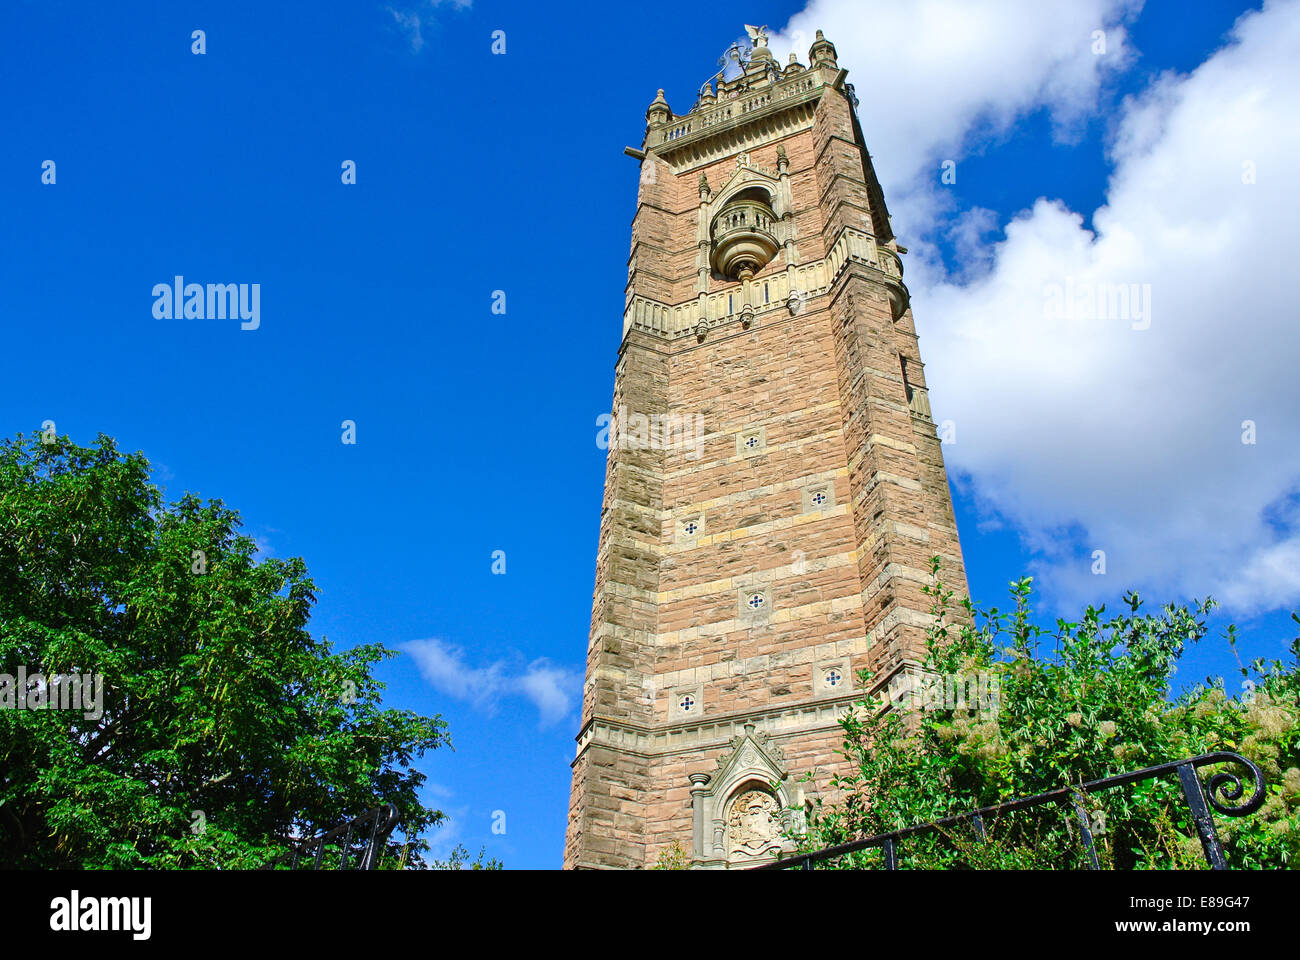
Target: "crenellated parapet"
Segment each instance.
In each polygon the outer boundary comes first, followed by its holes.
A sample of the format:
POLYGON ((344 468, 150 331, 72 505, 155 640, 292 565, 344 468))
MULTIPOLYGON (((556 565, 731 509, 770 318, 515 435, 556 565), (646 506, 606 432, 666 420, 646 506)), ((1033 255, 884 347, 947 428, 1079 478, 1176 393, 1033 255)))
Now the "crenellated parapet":
POLYGON ((835 50, 819 31, 809 53, 811 68, 804 67, 793 52, 785 69, 778 65, 768 49, 765 28, 748 27, 753 44, 747 59, 743 59, 735 46, 734 62, 741 68, 737 76, 726 78, 726 68, 704 84, 694 106, 684 115, 675 115, 660 90, 647 112, 647 129, 642 150, 658 152, 666 157, 701 155, 700 143, 763 120, 770 121, 776 116, 817 101, 824 86, 842 83, 843 77, 836 61, 835 50))

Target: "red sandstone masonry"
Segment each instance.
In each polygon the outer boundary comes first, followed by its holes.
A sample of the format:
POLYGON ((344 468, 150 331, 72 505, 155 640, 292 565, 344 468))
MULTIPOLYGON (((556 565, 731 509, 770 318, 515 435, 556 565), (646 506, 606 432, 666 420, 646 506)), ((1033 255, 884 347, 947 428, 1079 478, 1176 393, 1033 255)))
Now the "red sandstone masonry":
MULTIPOLYGON (((697 460, 693 450, 609 450, 584 698, 565 852, 565 867, 650 867, 675 844, 693 854, 692 774, 715 776, 748 721, 784 754, 785 794, 829 797, 829 780, 843 762, 834 711, 864 692, 820 686, 818 664, 834 661, 852 673, 870 667, 881 681, 923 653, 928 556, 944 556, 946 583, 964 591, 964 572, 940 445, 924 399, 925 379, 910 309, 895 317, 896 284, 881 266, 852 260, 795 315, 762 300, 763 284, 828 256, 847 230, 873 237, 882 248, 894 249, 885 205, 833 61, 809 72, 821 83, 812 126, 792 131, 763 114, 751 124, 731 124, 716 141, 736 145, 705 162, 690 162, 693 148, 664 143, 647 149, 654 178, 642 177, 632 233, 627 293, 670 307, 695 302, 698 292, 700 175, 718 192, 736 172, 741 151, 758 170, 777 172, 779 144, 787 160, 794 257, 784 245, 755 275, 748 288, 760 308, 748 330, 735 319, 697 335, 666 336, 633 327, 627 332, 616 371, 613 410, 701 415, 706 429, 697 460), (741 613, 741 590, 767 590, 771 608, 752 620, 741 613), (686 720, 672 713, 677 689, 692 688, 698 712, 686 720), (810 484, 824 484, 834 503, 809 511, 803 494, 810 484), (738 453, 737 434, 761 427, 764 444, 758 452, 738 453), (703 533, 695 539, 681 534, 682 518, 704 517, 703 533)), ((703 293, 733 293, 739 310, 745 285, 710 274, 703 293)))

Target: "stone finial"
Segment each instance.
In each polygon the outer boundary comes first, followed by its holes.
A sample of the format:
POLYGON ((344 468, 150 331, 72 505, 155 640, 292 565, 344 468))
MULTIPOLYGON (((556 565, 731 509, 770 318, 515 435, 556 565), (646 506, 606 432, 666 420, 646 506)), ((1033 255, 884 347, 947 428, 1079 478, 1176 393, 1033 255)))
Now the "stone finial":
POLYGON ((777 165, 778 173, 784 173, 788 171, 789 161, 785 148, 783 144, 779 144, 777 148, 777 165))
POLYGON ((809 51, 810 62, 813 67, 825 65, 837 68, 837 52, 833 44, 826 40, 822 31, 817 29, 816 38, 809 51))
POLYGON ((672 112, 664 96, 664 89, 659 89, 656 96, 647 109, 646 116, 647 121, 651 126, 666 123, 672 118, 672 112))
POLYGON ((707 199, 711 194, 711 189, 709 185, 707 175, 703 172, 701 172, 698 186, 701 199, 707 199))

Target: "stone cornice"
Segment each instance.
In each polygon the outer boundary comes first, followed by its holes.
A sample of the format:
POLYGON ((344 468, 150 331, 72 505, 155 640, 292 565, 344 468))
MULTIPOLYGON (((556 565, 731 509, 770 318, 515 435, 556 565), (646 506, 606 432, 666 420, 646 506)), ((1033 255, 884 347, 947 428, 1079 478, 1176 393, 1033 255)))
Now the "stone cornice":
POLYGON ((752 723, 774 742, 787 736, 819 729, 833 729, 851 706, 865 697, 865 691, 858 689, 836 696, 779 707, 739 712, 702 719, 669 723, 647 727, 623 721, 596 717, 589 718, 576 738, 578 757, 593 743, 647 758, 679 754, 685 750, 703 750, 727 744, 743 732, 746 723, 752 723))
POLYGON ((763 113, 745 117, 742 121, 734 121, 704 133, 683 139, 680 143, 674 142, 668 153, 660 153, 665 148, 656 148, 656 153, 669 163, 674 173, 683 174, 752 148, 773 143, 788 136, 812 128, 817 98, 813 97, 763 113))
POLYGON ((736 334, 748 329, 746 310, 755 324, 806 315, 810 301, 832 291, 848 267, 856 267, 873 280, 894 288, 906 302, 906 289, 902 282, 902 261, 896 252, 867 232, 846 226, 835 231, 826 257, 763 274, 746 284, 734 284, 671 306, 637 294, 630 296, 624 312, 624 337, 637 330, 682 349, 696 345, 689 338, 699 337, 701 321, 706 339, 714 336, 718 328, 730 328, 734 323, 736 334), (767 302, 761 302, 767 284, 767 302))

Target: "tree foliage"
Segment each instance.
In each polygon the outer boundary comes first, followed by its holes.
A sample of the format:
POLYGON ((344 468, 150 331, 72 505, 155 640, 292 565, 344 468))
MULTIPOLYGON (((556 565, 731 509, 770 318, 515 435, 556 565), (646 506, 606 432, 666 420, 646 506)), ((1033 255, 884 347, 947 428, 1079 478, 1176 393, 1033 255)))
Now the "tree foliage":
MULTIPOLYGON (((1114 617, 1089 606, 1078 622, 1057 621, 1053 632, 1032 623, 1030 578, 1012 584, 1013 611, 976 611, 967 599, 954 611, 953 594, 937 581, 926 589, 935 604, 924 670, 929 677, 994 677, 995 699, 982 703, 933 697, 899 698, 890 710, 881 697, 870 698, 843 718, 844 747, 851 772, 833 780, 838 795, 813 804, 807 832, 796 840, 803 852, 941 819, 985 806, 1214 751, 1235 751, 1259 764, 1267 780, 1267 799, 1261 811, 1239 819, 1215 815, 1230 867, 1292 867, 1300 853, 1300 638, 1290 644, 1291 662, 1257 660, 1242 668, 1243 692, 1231 697, 1221 679, 1211 679, 1171 698, 1171 677, 1185 646, 1203 639, 1213 600, 1143 613, 1137 594, 1126 595, 1127 611, 1114 617)), ((1206 864, 1176 777, 1170 776, 1083 797, 1102 867, 1121 869, 1202 868, 1206 864)), ((980 843, 966 826, 909 837, 900 844, 900 865, 927 868, 1076 868, 1086 865, 1084 847, 1070 811, 1040 806, 987 824, 989 843, 980 843)), ((880 865, 880 851, 866 851, 823 864, 837 869, 880 865)))
POLYGON ((655 865, 650 869, 657 870, 685 870, 690 868, 691 859, 686 852, 679 841, 675 840, 659 852, 655 865))
MULTIPOLYGON (((257 867, 286 850, 288 838, 313 835, 388 801, 398 806, 403 832, 417 837, 444 818, 417 798, 424 776, 412 767, 413 759, 450 742, 442 719, 379 706, 383 687, 372 675, 374 665, 396 654, 375 643, 337 652, 306 629, 317 591, 301 559, 256 558, 256 542, 239 533, 240 516, 217 499, 205 503, 189 493, 166 507, 141 454, 123 454, 103 434, 94 447, 19 437, 0 445, 0 671, 14 676, 21 665, 29 675, 100 674, 104 679, 102 716, 87 718, 82 710, 0 709, 0 864, 34 868, 257 867)), ((408 866, 423 866, 419 841, 408 852, 408 866)))
POLYGON ((471 861, 468 849, 462 844, 457 844, 455 848, 450 852, 446 860, 430 859, 429 869, 446 870, 490 870, 494 871, 503 869, 503 864, 498 859, 487 856, 485 847, 481 847, 477 855, 471 861))

